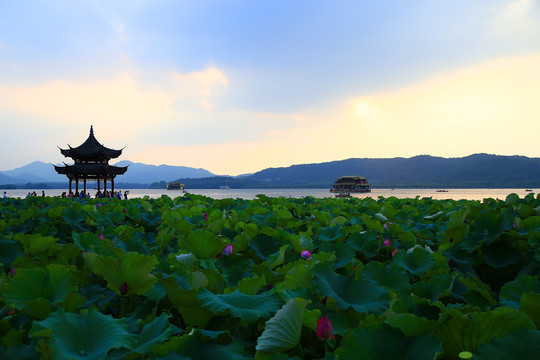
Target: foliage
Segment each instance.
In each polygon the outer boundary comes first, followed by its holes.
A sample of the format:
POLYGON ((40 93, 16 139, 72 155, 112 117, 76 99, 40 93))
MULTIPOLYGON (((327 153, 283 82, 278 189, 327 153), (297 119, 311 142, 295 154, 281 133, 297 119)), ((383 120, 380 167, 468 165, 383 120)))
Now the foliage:
POLYGON ((540 227, 539 198, 510 196, 505 201, 489 199, 483 201, 380 198, 351 199, 271 198, 261 195, 255 200, 228 199, 220 200, 188 194, 174 199, 64 199, 54 198, 0 199, 0 358, 43 359, 229 358, 234 359, 359 359, 453 359, 466 350, 476 358, 534 358, 538 353, 540 314, 540 227), (327 325, 324 340, 316 334, 321 317, 327 325))

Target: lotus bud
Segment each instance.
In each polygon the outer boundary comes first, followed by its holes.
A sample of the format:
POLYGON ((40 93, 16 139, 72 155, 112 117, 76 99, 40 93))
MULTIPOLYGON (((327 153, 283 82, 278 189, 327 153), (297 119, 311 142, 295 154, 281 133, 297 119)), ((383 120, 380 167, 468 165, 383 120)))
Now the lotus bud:
POLYGON ((233 245, 232 244, 228 244, 230 245, 225 246, 221 253, 224 256, 228 256, 232 254, 233 249, 233 245))
POLYGON ((104 236, 101 234, 100 233, 99 238, 100 240, 104 240, 104 236))
POLYGON ((301 257, 307 260, 310 260, 311 258, 311 254, 310 250, 302 250, 301 253, 301 257))
POLYGON ((126 209, 124 207, 122 210, 123 213, 126 213, 126 209))
POLYGON ((398 250, 399 249, 395 249, 391 254, 393 257, 395 255, 398 250))
POLYGON ((125 295, 127 294, 129 290, 129 286, 128 286, 127 282, 124 282, 120 287, 119 289, 121 294, 121 295, 125 295))
POLYGON ((99 208, 103 205, 101 203, 97 203, 96 207, 99 208))
POLYGON ((16 277, 17 272, 15 268, 12 268, 9 274, 14 277, 15 275, 16 277))
POLYGON ((333 329, 330 321, 326 315, 325 313, 322 318, 318 319, 316 334, 316 335, 320 340, 325 341, 331 339, 333 339, 335 335, 332 335, 333 329))
POLYGON ((386 238, 384 242, 383 243, 385 247, 386 245, 386 247, 390 246, 390 241, 387 239, 386 238))

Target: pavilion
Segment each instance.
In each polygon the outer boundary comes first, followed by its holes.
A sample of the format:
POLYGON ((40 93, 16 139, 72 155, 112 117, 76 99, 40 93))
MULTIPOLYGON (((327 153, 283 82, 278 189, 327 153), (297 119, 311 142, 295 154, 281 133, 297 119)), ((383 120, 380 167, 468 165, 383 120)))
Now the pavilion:
POLYGON ((101 192, 101 182, 103 179, 103 192, 107 191, 107 180, 109 180, 111 185, 111 191, 114 192, 114 180, 117 175, 122 175, 127 171, 127 167, 120 167, 107 164, 110 159, 119 157, 122 153, 123 149, 117 150, 108 148, 99 143, 95 137, 92 125, 90 128, 90 135, 84 143, 77 147, 73 148, 68 144, 68 149, 60 149, 62 155, 73 159, 74 165, 63 164, 66 166, 54 166, 58 174, 62 174, 67 176, 69 180, 69 192, 72 193, 72 182, 75 181, 75 192, 79 192, 79 181, 83 181, 85 194, 87 190, 87 181, 97 181, 97 190, 101 192))

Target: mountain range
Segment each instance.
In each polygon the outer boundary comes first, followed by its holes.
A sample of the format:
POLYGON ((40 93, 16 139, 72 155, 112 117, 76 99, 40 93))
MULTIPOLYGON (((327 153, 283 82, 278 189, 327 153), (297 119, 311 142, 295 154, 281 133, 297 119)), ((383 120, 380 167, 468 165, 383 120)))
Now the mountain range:
MULTIPOLYGON (((118 177, 116 180, 123 183, 147 184, 162 181, 170 181, 177 178, 192 178, 211 177, 215 175, 204 169, 199 169, 183 166, 157 165, 150 165, 139 163, 135 163, 128 161, 121 161, 113 165, 124 166, 128 166, 128 171, 123 175, 118 177)), ((59 175, 54 169, 53 165, 37 161, 35 161, 24 166, 12 170, 4 171, 0 171, 0 185, 7 184, 20 185, 30 183, 36 184, 39 183, 67 183, 67 178, 63 175, 59 175)))
MULTIPOLYGON (((152 165, 122 161, 114 165, 129 166, 127 173, 116 178, 116 182, 126 188, 130 185, 143 188, 147 187, 164 188, 169 181, 178 181, 185 184, 187 188, 218 188, 223 185, 233 188, 329 188, 336 178, 345 175, 359 175, 367 177, 373 187, 475 188, 540 188, 540 158, 531 158, 523 156, 507 156, 484 154, 474 154, 469 156, 458 158, 446 158, 423 155, 407 158, 356 158, 322 163, 295 165, 287 167, 265 169, 249 175, 233 177, 229 176, 217 176, 206 170, 182 166, 152 165)), ((28 183, 64 187, 68 181, 65 177, 56 173, 52 165, 36 161, 22 167, 7 171, 0 171, 0 185, 12 184, 18 187, 28 183)))

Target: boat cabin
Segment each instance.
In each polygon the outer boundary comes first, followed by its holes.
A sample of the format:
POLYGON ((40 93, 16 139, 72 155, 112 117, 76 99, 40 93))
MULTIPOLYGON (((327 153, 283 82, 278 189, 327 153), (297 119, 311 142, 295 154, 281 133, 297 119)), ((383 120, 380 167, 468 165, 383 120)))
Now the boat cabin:
POLYGON ((344 176, 336 179, 332 186, 330 192, 337 193, 358 193, 371 192, 370 185, 367 181, 367 178, 360 176, 344 176))

